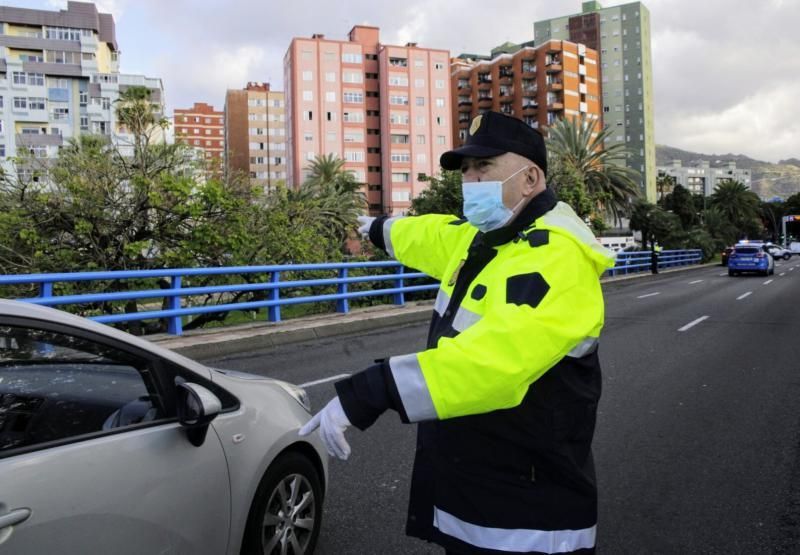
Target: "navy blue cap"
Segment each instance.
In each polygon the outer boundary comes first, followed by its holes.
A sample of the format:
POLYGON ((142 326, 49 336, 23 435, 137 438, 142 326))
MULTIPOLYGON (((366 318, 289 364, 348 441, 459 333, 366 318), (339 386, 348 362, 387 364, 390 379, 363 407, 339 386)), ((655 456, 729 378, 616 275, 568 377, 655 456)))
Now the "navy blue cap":
POLYGON ((489 111, 473 119, 464 145, 442 154, 439 161, 444 170, 455 170, 460 169, 463 157, 488 158, 511 152, 515 153, 531 160, 547 175, 547 156, 545 143, 542 134, 519 119, 497 112, 489 111))

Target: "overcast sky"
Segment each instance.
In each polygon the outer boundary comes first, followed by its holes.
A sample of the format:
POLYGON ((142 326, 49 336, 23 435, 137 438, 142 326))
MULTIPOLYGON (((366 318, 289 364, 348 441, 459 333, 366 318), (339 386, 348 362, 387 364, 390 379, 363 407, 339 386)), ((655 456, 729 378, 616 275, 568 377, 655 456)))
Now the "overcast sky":
MULTIPOLYGON (((580 0, 408 0, 403 2, 376 0, 226 0, 97 0, 98 10, 115 15, 123 72, 163 78, 169 112, 201 100, 222 109, 226 88, 243 88, 247 81, 271 81, 274 89, 282 88, 283 58, 292 37, 323 33, 328 38, 343 40, 355 23, 381 27, 381 42, 392 45, 418 41, 419 46, 448 49, 453 56, 463 52, 484 53, 504 41, 521 42, 533 39, 533 21, 577 13, 581 6, 580 0)), ((655 97, 656 143, 712 154, 736 153, 774 162, 791 157, 800 158, 800 33, 800 0, 647 0, 651 16, 655 97)), ((42 9, 66 8, 66 0, 0 0, 1 4, 42 9)), ((606 7, 627 2, 605 1, 606 7)))

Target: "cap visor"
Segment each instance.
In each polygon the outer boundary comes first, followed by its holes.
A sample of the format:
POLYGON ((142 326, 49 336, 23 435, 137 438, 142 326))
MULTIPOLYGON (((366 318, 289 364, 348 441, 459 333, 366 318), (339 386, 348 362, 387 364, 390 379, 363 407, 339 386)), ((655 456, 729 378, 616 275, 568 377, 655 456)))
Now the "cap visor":
POLYGON ((504 154, 505 150, 472 144, 473 145, 465 145, 453 150, 443 153, 440 158, 440 164, 443 169, 448 170, 456 170, 460 169, 463 157, 484 158, 492 157, 504 154))

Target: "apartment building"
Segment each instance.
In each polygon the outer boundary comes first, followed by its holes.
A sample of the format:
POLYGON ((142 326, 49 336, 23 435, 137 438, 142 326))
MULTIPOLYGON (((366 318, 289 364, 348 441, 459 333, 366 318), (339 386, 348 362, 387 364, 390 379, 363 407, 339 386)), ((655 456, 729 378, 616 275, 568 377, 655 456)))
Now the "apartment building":
POLYGON ((209 104, 195 102, 191 108, 182 109, 177 107, 174 111, 174 128, 175 140, 188 145, 202 152, 206 161, 216 164, 222 164, 224 152, 224 112, 217 111, 209 104))
POLYGON ((601 101, 604 123, 613 130, 608 144, 625 144, 630 151, 628 166, 642 173, 641 190, 652 203, 656 197, 656 165, 650 27, 650 12, 642 2, 636 2, 605 8, 597 1, 582 2, 582 13, 534 22, 534 40, 537 45, 553 39, 566 40, 583 44, 599 52, 601 83, 601 101))
MULTIPOLYGON (((675 185, 681 185, 692 193, 710 196, 721 181, 728 180, 739 181, 749 189, 751 188, 751 170, 738 168, 735 161, 726 162, 722 167, 712 167, 708 161, 702 161, 692 166, 683 166, 681 160, 673 160, 669 166, 657 166, 657 176, 673 176, 675 185)), ((658 199, 672 192, 672 186, 658 191, 658 199)))
POLYGON ((463 54, 451 61, 451 83, 453 114, 453 135, 458 146, 466 140, 470 123, 474 117, 487 111, 496 111, 519 118, 534 128, 542 128, 553 124, 557 119, 582 117, 591 122, 598 121, 598 127, 602 126, 597 58, 597 52, 583 45, 566 41, 552 40, 535 47, 530 43, 516 45, 506 44, 494 50, 490 56, 463 54))
POLYGON ((98 13, 94 4, 69 1, 66 10, 54 11, 7 7, 0 7, 0 162, 5 166, 24 149, 38 158, 54 157, 65 141, 83 134, 107 135, 125 150, 130 149, 132 138, 117 121, 114 102, 131 86, 144 86, 151 90, 151 100, 164 113, 164 90, 161 80, 137 75, 124 75, 119 72, 120 59, 113 17, 109 14, 98 13))
POLYGON ((366 26, 354 26, 346 40, 330 40, 321 35, 293 39, 284 59, 284 77, 287 105, 287 138, 289 145, 288 181, 295 186, 301 185, 307 174, 307 164, 319 154, 335 154, 344 159, 358 181, 364 184, 371 213, 405 214, 412 200, 426 188, 425 176, 439 173, 438 157, 452 146, 451 103, 448 51, 422 48, 415 43, 398 46, 380 44, 379 28, 366 26))
POLYGON ((269 83, 250 82, 243 90, 227 90, 224 113, 225 168, 227 172, 243 172, 249 176, 253 184, 263 188, 265 192, 270 192, 278 185, 287 184, 287 152, 285 102, 284 92, 271 90, 269 83))

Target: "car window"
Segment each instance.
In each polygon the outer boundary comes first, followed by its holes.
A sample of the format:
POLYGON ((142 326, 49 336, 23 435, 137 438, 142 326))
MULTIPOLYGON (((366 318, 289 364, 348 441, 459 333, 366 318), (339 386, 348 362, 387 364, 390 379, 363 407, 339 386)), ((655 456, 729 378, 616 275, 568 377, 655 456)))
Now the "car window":
POLYGON ((760 250, 756 247, 736 247, 734 251, 737 254, 746 254, 750 255, 755 254, 760 250))
POLYGON ((80 337, 34 328, 0 325, 0 456, 13 449, 25 448, 102 432, 161 419, 167 416, 163 403, 154 386, 149 362, 121 350, 80 337))

